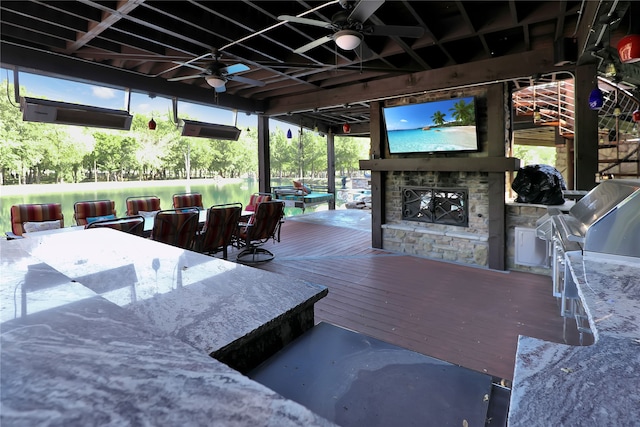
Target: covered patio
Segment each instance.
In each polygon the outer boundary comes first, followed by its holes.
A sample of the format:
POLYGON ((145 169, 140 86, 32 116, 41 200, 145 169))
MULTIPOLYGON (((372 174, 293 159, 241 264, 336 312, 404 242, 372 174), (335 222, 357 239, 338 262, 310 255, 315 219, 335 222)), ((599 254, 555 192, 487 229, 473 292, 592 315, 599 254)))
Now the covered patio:
MULTIPOLYGON (((515 271, 508 272, 482 269, 371 248, 370 212, 365 210, 335 210, 318 212, 287 218, 282 227, 281 242, 268 242, 266 247, 276 255, 273 261, 255 266, 262 269, 328 286, 329 294, 315 305, 315 321, 332 323, 411 350, 491 375, 497 379, 512 381, 518 334, 563 344, 563 322, 558 304, 551 291, 551 277, 515 271)), ((574 323, 569 322, 566 342, 575 345, 578 341, 574 323)))

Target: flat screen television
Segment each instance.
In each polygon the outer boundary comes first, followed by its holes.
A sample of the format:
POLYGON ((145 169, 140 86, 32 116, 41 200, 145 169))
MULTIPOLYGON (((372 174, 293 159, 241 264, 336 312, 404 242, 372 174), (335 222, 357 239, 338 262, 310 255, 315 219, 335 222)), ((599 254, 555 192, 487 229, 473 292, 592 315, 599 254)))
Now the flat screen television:
POLYGON ((476 128, 475 97, 461 97, 424 103, 398 105, 383 108, 383 114, 386 130, 387 140, 390 154, 450 152, 463 151, 475 151, 479 149, 476 128))

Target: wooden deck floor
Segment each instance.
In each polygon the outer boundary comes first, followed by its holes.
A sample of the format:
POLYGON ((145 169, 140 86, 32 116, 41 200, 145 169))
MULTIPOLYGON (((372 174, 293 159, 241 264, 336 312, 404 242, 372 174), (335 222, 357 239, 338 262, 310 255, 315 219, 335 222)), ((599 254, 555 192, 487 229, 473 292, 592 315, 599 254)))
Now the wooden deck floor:
POLYGON ((500 272, 386 252, 371 248, 370 232, 358 227, 332 225, 315 220, 312 215, 284 221, 281 242, 266 245, 277 257, 272 261, 256 267, 324 285, 329 289, 328 296, 315 305, 316 322, 323 321, 351 329, 387 342, 500 378, 512 380, 518 334, 563 343, 563 323, 556 300, 552 295, 550 277, 518 272, 500 272))

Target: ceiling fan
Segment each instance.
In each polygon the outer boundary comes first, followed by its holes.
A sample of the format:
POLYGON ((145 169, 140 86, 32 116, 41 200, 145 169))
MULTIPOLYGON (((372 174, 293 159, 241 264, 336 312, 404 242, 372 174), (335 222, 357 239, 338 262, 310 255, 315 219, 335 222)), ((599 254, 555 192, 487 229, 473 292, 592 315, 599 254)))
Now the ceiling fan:
MULTIPOLYGON (((197 69, 202 72, 192 75, 176 77, 168 79, 168 81, 179 81, 197 78, 204 78, 209 85, 214 88, 215 92, 220 93, 226 91, 226 82, 233 80, 255 86, 261 87, 266 84, 261 81, 248 78, 235 74, 241 72, 251 70, 246 64, 239 63, 228 66, 222 63, 220 59, 221 55, 215 48, 211 54, 214 60, 206 69, 193 64, 193 60, 183 64, 182 65, 197 69)), ((202 57, 196 58, 201 59, 202 57)), ((209 55, 204 55, 204 57, 209 55)))
POLYGON ((361 0, 354 5, 346 0, 340 0, 339 2, 343 9, 333 15, 330 23, 301 17, 286 15, 277 16, 279 20, 321 27, 332 30, 333 34, 322 37, 307 44, 295 50, 294 53, 303 53, 332 40, 343 50, 355 50, 363 41, 364 36, 392 36, 418 38, 424 34, 424 28, 417 26, 375 25, 364 24, 386 0, 361 0))

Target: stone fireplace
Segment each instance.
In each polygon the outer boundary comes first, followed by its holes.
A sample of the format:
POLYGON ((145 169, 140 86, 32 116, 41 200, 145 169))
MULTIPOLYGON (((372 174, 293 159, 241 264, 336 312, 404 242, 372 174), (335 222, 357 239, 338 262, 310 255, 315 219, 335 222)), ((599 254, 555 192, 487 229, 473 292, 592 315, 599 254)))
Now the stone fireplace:
POLYGON ((386 198, 385 202, 386 222, 383 226, 383 247, 388 250, 484 267, 488 267, 488 244, 489 182, 487 173, 477 172, 414 172, 404 171, 387 174, 385 189, 386 198), (428 213, 435 207, 424 205, 431 202, 424 197, 420 198, 426 211, 422 217, 416 213, 416 200, 411 201, 411 197, 421 194, 428 194, 432 190, 440 191, 439 196, 446 195, 450 196, 440 210, 453 212, 455 214, 442 217, 440 221, 432 221, 428 213))

